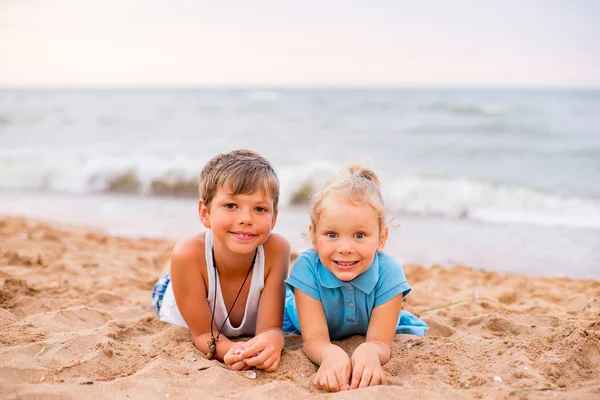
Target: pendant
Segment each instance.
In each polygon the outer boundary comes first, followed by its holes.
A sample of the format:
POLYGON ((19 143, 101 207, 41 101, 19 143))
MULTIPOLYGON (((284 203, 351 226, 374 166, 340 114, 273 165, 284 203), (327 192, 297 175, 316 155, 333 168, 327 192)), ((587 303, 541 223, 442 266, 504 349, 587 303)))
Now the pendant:
POLYGON ((209 360, 213 358, 216 352, 216 340, 214 336, 211 336, 211 338, 207 343, 209 347, 209 351, 206 355, 206 359, 208 359, 209 360))

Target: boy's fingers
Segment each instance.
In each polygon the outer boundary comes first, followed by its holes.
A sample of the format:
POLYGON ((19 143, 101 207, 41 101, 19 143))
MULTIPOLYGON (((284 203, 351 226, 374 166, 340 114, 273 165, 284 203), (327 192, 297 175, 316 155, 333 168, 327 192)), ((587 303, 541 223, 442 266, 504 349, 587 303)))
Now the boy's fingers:
POLYGON ((265 351, 261 351, 257 356, 243 359, 245 363, 252 366, 256 366, 260 365, 264 363, 268 360, 271 355, 265 351))
POLYGON ((228 366, 231 370, 238 371, 239 371, 245 368, 247 365, 244 361, 240 361, 229 365, 228 366))
POLYGON ((253 345, 257 342, 258 338, 256 336, 246 342, 240 343, 240 348, 243 350, 247 349, 248 347, 253 345))
POLYGON ((280 363, 280 358, 276 358, 271 366, 267 369, 265 370, 268 372, 274 372, 279 367, 280 363))
POLYGON ((252 357, 254 354, 259 353, 263 350, 265 349, 267 343, 260 341, 257 340, 248 347, 247 347, 243 350, 242 355, 246 358, 252 357))
POLYGON ((363 388, 369 386, 372 376, 372 371, 369 369, 364 369, 362 373, 362 377, 358 386, 359 388, 363 388))

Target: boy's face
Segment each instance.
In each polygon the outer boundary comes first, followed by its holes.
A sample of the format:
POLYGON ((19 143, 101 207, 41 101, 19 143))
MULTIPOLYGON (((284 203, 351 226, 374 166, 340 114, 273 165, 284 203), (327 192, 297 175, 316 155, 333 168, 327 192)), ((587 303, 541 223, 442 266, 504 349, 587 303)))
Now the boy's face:
POLYGON ((265 243, 275 225, 277 217, 277 211, 273 209, 273 198, 264 191, 259 191, 249 194, 240 194, 233 196, 226 187, 221 187, 217 191, 208 209, 202 201, 199 202, 199 209, 200 219, 206 228, 210 228, 215 239, 233 253, 246 254, 254 252, 257 247, 265 243))
POLYGON ((377 252, 382 251, 387 239, 387 228, 380 232, 378 218, 374 210, 368 205, 353 205, 328 197, 322 203, 323 210, 319 216, 315 229, 311 229, 311 235, 314 249, 318 252, 321 263, 341 281, 350 281, 365 272, 371 265, 377 252))

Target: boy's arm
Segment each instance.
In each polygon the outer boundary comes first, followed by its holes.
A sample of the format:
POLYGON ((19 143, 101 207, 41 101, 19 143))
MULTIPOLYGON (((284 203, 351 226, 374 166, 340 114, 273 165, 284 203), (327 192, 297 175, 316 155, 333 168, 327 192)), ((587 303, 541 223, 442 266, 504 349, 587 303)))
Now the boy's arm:
POLYGON ((290 259, 290 246, 286 239, 277 234, 272 234, 264 246, 265 254, 265 280, 258 307, 256 327, 256 336, 247 342, 242 353, 244 362, 248 365, 271 372, 277 369, 284 344, 283 334, 281 329, 282 325, 285 294, 285 286, 284 281, 287 276, 290 259))
MULTIPOLYGON (((171 260, 171 276, 174 293, 179 311, 189 327, 192 338, 196 347, 207 355, 209 350, 208 343, 211 337, 210 329, 211 311, 207 299, 207 291, 202 274, 204 259, 204 250, 200 239, 193 238, 181 242, 174 248, 171 260)), ((215 358, 222 361, 224 356, 234 344, 221 334, 216 345, 215 358)), ((213 331, 216 337, 218 328, 213 325, 213 331)))
POLYGON ((266 264, 264 288, 261 293, 258 309, 256 328, 256 335, 271 330, 281 331, 283 316, 285 293, 285 280, 287 276, 290 262, 290 246, 286 239, 280 235, 272 233, 268 241, 264 246, 266 264))

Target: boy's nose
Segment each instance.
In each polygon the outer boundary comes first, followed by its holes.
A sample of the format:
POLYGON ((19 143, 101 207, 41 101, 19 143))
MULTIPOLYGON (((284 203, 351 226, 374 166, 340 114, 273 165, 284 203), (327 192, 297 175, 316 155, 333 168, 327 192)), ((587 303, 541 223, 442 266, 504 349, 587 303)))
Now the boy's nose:
POLYGON ((250 218, 250 213, 247 211, 241 210, 238 216, 238 223, 240 224, 247 225, 251 225, 252 223, 251 216, 250 218))

